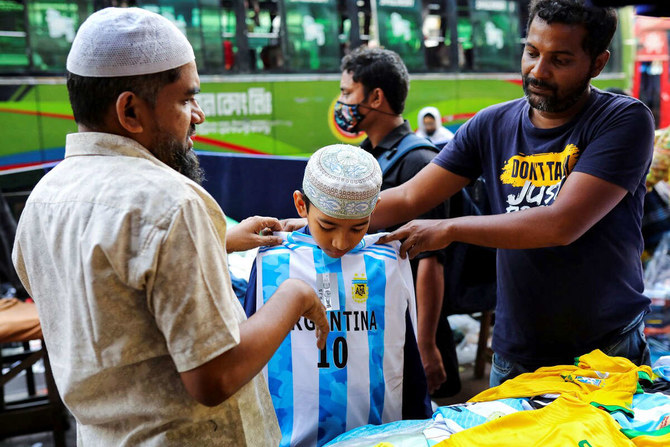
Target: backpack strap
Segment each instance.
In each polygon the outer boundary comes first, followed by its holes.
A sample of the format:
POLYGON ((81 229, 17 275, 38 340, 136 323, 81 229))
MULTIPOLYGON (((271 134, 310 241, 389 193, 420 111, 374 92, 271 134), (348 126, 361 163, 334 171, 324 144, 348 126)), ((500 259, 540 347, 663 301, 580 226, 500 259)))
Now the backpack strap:
POLYGON ((408 133, 396 147, 383 153, 378 159, 379 164, 383 175, 384 175, 399 161, 407 154, 411 151, 419 148, 431 150, 438 154, 439 149, 427 139, 419 136, 413 133, 408 133))

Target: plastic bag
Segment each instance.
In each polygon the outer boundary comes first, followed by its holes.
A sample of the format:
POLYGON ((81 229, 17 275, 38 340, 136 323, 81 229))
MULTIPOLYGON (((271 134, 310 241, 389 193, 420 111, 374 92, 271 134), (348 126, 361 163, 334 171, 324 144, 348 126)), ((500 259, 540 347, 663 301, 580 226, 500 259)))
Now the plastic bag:
POLYGON ((480 326, 480 322, 468 315, 451 315, 447 317, 451 327, 454 332, 459 332, 463 334, 462 340, 457 344, 456 349, 457 358, 460 365, 473 363, 475 361, 478 347, 480 326))

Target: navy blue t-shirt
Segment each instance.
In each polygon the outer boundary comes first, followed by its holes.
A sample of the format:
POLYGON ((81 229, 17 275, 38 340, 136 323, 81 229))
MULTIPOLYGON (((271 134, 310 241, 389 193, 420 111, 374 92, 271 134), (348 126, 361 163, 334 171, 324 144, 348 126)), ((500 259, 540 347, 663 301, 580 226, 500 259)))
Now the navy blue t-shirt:
POLYGON ((552 204, 567 176, 574 171, 590 174, 624 188, 629 192, 610 213, 569 246, 523 250, 499 249, 497 253, 498 295, 493 342, 493 350, 510 359, 527 365, 572 363, 574 357, 602 347, 638 315, 648 308, 649 301, 643 294, 641 255, 643 248, 641 225, 646 176, 653 152, 654 123, 650 111, 638 100, 592 88, 588 103, 574 119, 562 126, 550 129, 536 128, 529 119, 529 103, 523 98, 486 108, 462 126, 455 137, 432 162, 456 174, 474 179, 481 174, 485 179, 493 213, 499 214, 552 204))

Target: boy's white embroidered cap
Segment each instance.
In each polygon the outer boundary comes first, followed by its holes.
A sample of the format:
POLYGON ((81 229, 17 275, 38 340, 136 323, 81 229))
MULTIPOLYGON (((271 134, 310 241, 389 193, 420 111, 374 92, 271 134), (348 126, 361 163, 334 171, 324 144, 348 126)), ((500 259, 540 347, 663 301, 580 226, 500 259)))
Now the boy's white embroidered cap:
POLYGON ((337 144, 324 147, 315 152, 308 161, 303 180, 303 190, 310 202, 325 214, 333 218, 346 219, 358 219, 367 217, 373 212, 379 195, 382 182, 382 174, 379 164, 373 156, 362 149, 347 144, 337 144))
POLYGON ((91 15, 79 28, 67 58, 66 67, 69 72, 83 77, 115 77, 132 76, 156 73, 176 68, 195 60, 193 49, 186 37, 173 23, 161 15, 139 8, 119 8, 110 7, 101 10, 91 15))

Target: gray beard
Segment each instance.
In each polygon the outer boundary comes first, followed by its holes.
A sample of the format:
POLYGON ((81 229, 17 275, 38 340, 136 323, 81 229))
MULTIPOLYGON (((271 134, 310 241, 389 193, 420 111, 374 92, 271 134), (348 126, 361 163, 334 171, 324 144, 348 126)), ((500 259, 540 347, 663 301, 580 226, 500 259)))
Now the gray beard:
MULTIPOLYGON (((580 100, 590 84, 590 77, 585 78, 579 85, 578 87, 571 91, 564 98, 558 98, 555 94, 549 97, 542 97, 534 96, 528 91, 528 87, 531 83, 526 76, 523 79, 523 88, 526 99, 533 108, 540 111, 552 113, 560 113, 565 111, 572 107, 580 100)), ((544 83, 538 82, 539 86, 547 86, 544 83)))

